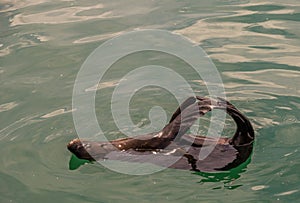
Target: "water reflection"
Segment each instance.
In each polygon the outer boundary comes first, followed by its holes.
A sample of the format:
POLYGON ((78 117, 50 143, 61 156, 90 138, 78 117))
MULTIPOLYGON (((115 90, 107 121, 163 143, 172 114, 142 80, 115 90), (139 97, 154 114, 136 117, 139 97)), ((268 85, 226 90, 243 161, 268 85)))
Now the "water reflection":
MULTIPOLYGON (((29 24, 34 24, 38 23, 43 24, 57 24, 79 22, 91 20, 111 18, 119 18, 127 16, 142 14, 146 14, 153 11, 157 9, 152 1, 144 2, 129 1, 116 3, 110 2, 98 4, 86 2, 79 6, 77 2, 70 1, 64 3, 65 7, 61 8, 57 8, 56 3, 50 4, 48 2, 48 9, 42 12, 35 12, 29 11, 20 13, 13 16, 10 21, 10 25, 13 26, 29 24)), ((8 2, 2 11, 2 12, 6 12, 25 8, 29 6, 41 8, 46 1, 30 1, 23 4, 8 2)))
POLYGON ((103 34, 91 36, 82 38, 74 41, 73 43, 76 44, 88 43, 92 42, 99 41, 112 38, 122 34, 125 32, 117 32, 115 33, 103 34))
POLYGON ((42 4, 46 2, 49 2, 49 0, 30 0, 16 1, 6 0, 2 0, 1 4, 2 3, 4 5, 0 11, 0 13, 3 12, 16 11, 14 10, 24 9, 24 8, 36 5, 38 5, 42 4))
POLYGON ((10 103, 0 104, 0 112, 6 111, 10 110, 19 105, 18 103, 14 102, 8 102, 10 103))
MULTIPOLYGON (((192 172, 192 175, 193 174, 200 177, 200 180, 197 182, 201 184, 212 182, 210 183, 217 182, 223 183, 223 187, 230 190, 235 189, 243 185, 241 184, 235 184, 235 181, 241 177, 241 174, 247 171, 247 167, 248 165, 251 161, 251 157, 247 159, 247 161, 235 168, 225 172, 215 173, 196 172, 192 172)), ((71 170, 75 170, 79 168, 81 166, 87 164, 93 164, 93 162, 77 158, 75 155, 71 155, 69 162, 69 169, 71 170)), ((220 186, 212 189, 224 189, 220 186)))
POLYGON ((242 5, 230 6, 224 6, 224 11, 229 11, 236 6, 235 12, 225 16, 202 19, 190 26, 174 32, 187 36, 195 41, 199 42, 204 45, 209 42, 220 45, 212 48, 208 47, 205 49, 210 52, 211 57, 225 63, 252 62, 259 60, 287 65, 300 67, 300 51, 299 40, 300 32, 292 28, 297 25, 298 17, 298 13, 293 5, 283 5, 276 6, 271 5, 267 2, 262 2, 258 3, 251 3, 242 5))
POLYGON ((29 47, 35 46, 39 44, 50 40, 50 37, 44 35, 39 33, 28 33, 20 34, 22 33, 17 33, 10 36, 8 37, 11 39, 6 39, 8 42, 5 41, 0 48, 0 56, 4 56, 8 55, 12 52, 16 50, 24 48, 29 47), (18 40, 13 40, 13 39, 17 39, 18 40))
POLYGON ((100 4, 84 7, 75 7, 77 6, 72 7, 68 7, 60 9, 57 9, 39 13, 31 14, 18 14, 14 16, 11 20, 11 26, 39 23, 46 24, 54 24, 67 23, 80 21, 84 21, 92 19, 104 18, 109 17, 107 16, 112 17, 111 12, 105 12, 101 14, 92 16, 88 15, 80 15, 81 12, 86 11, 93 9, 102 9, 104 5, 100 4))
POLYGON ((242 85, 235 83, 226 84, 226 88, 230 94, 230 92, 237 92, 241 91, 244 92, 240 95, 249 100, 261 99, 263 98, 274 99, 274 95, 289 96, 293 96, 298 97, 300 93, 300 88, 296 88, 300 86, 300 72, 298 71, 279 69, 263 69, 265 70, 249 71, 244 71, 224 72, 223 74, 233 79, 235 78, 239 78, 239 80, 243 80, 248 81, 242 85), (256 94, 254 93, 267 92, 269 94, 256 94), (272 75, 272 77, 269 76, 272 75))
POLYGON ((27 116, 16 121, 1 129, 0 130, 0 141, 6 138, 6 139, 10 139, 8 140, 12 141, 18 137, 20 136, 20 134, 16 135, 14 135, 14 132, 18 130, 23 128, 23 127, 42 121, 37 119, 38 115, 33 115, 31 116, 27 116))

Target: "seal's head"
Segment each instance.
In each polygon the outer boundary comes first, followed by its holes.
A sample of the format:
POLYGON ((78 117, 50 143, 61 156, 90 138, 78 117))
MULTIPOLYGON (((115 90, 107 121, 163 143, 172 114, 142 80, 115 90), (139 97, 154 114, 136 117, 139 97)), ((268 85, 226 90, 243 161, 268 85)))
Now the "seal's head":
POLYGON ((114 145, 109 142, 103 142, 91 141, 81 140, 77 139, 72 140, 67 146, 68 149, 79 158, 88 160, 93 161, 98 160, 105 159, 105 154, 106 156, 109 152, 118 150, 114 145))
POLYGON ((87 150, 89 147, 89 145, 85 143, 82 143, 78 138, 73 140, 67 145, 68 150, 70 151, 78 157, 78 158, 83 159, 90 160, 94 160, 90 154, 89 154, 87 150))

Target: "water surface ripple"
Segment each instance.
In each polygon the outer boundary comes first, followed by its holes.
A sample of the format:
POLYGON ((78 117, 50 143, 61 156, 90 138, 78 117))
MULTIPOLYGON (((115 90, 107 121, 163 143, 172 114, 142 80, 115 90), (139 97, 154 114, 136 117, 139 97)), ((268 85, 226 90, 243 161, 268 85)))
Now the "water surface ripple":
MULTIPOLYGON (((297 202, 300 198, 300 178, 299 174, 300 162, 300 121, 300 70, 300 2, 296 0, 281 1, 277 0, 263 1, 254 0, 206 1, 187 0, 181 1, 151 1, 117 0, 113 1, 33 0, 16 1, 2 0, 0 6, 0 143, 1 150, 0 167, 0 202, 179 202, 297 202), (87 164, 74 170, 69 163, 71 155, 66 149, 66 143, 76 137, 72 116, 72 89, 77 72, 88 55, 105 40, 126 32, 144 28, 163 29, 184 35, 199 44, 209 55, 222 75, 228 99, 249 117, 255 126, 257 137, 252 158, 242 166, 229 173, 219 174, 198 173, 169 169, 148 176, 129 176, 112 172, 96 164, 87 164)), ((169 56, 146 53, 136 55, 115 64, 105 82, 90 88, 98 89, 100 96, 96 98, 98 115, 107 115, 104 121, 99 118, 99 122, 104 122, 106 132, 113 139, 122 136, 114 125, 108 104, 111 94, 123 70, 146 62, 158 61, 162 64, 167 64, 179 71, 183 69, 183 63, 169 56)), ((145 93, 141 93, 132 107, 133 120, 143 126, 148 123, 147 108, 154 104, 164 105, 170 117, 177 104, 165 93, 150 89, 145 93)), ((204 95, 203 82, 187 74, 187 79, 204 95)))

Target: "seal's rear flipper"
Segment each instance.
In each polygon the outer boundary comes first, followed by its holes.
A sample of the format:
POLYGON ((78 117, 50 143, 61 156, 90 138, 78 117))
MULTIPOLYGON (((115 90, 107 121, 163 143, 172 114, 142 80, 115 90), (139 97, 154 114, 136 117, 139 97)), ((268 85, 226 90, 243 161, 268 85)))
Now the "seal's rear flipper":
MULTIPOLYGON (((197 119, 213 109, 218 109, 226 111, 233 119, 237 125, 237 129, 234 135, 230 140, 230 144, 237 146, 247 145, 252 143, 254 139, 254 131, 252 126, 248 118, 241 113, 234 105, 224 99, 219 98, 216 100, 197 96, 188 98, 175 112, 172 117, 169 124, 162 130, 164 135, 172 136, 174 140, 174 138, 179 136, 183 136, 194 123, 197 119)), ((201 140, 198 142, 203 142, 201 137, 201 140)))

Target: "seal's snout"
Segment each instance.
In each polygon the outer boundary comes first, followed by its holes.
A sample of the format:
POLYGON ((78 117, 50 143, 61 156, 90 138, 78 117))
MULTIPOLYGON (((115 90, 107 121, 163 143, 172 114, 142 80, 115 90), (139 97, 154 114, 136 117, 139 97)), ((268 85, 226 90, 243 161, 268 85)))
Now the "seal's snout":
POLYGON ((89 145, 83 144, 78 138, 73 140, 67 145, 68 150, 74 154, 79 158, 82 159, 93 160, 93 159, 89 153, 88 153, 86 149, 90 146, 87 146, 89 145))
POLYGON ((78 139, 75 139, 69 142, 69 144, 67 146, 68 150, 69 150, 74 153, 77 149, 81 147, 82 145, 81 141, 77 138, 78 139))

